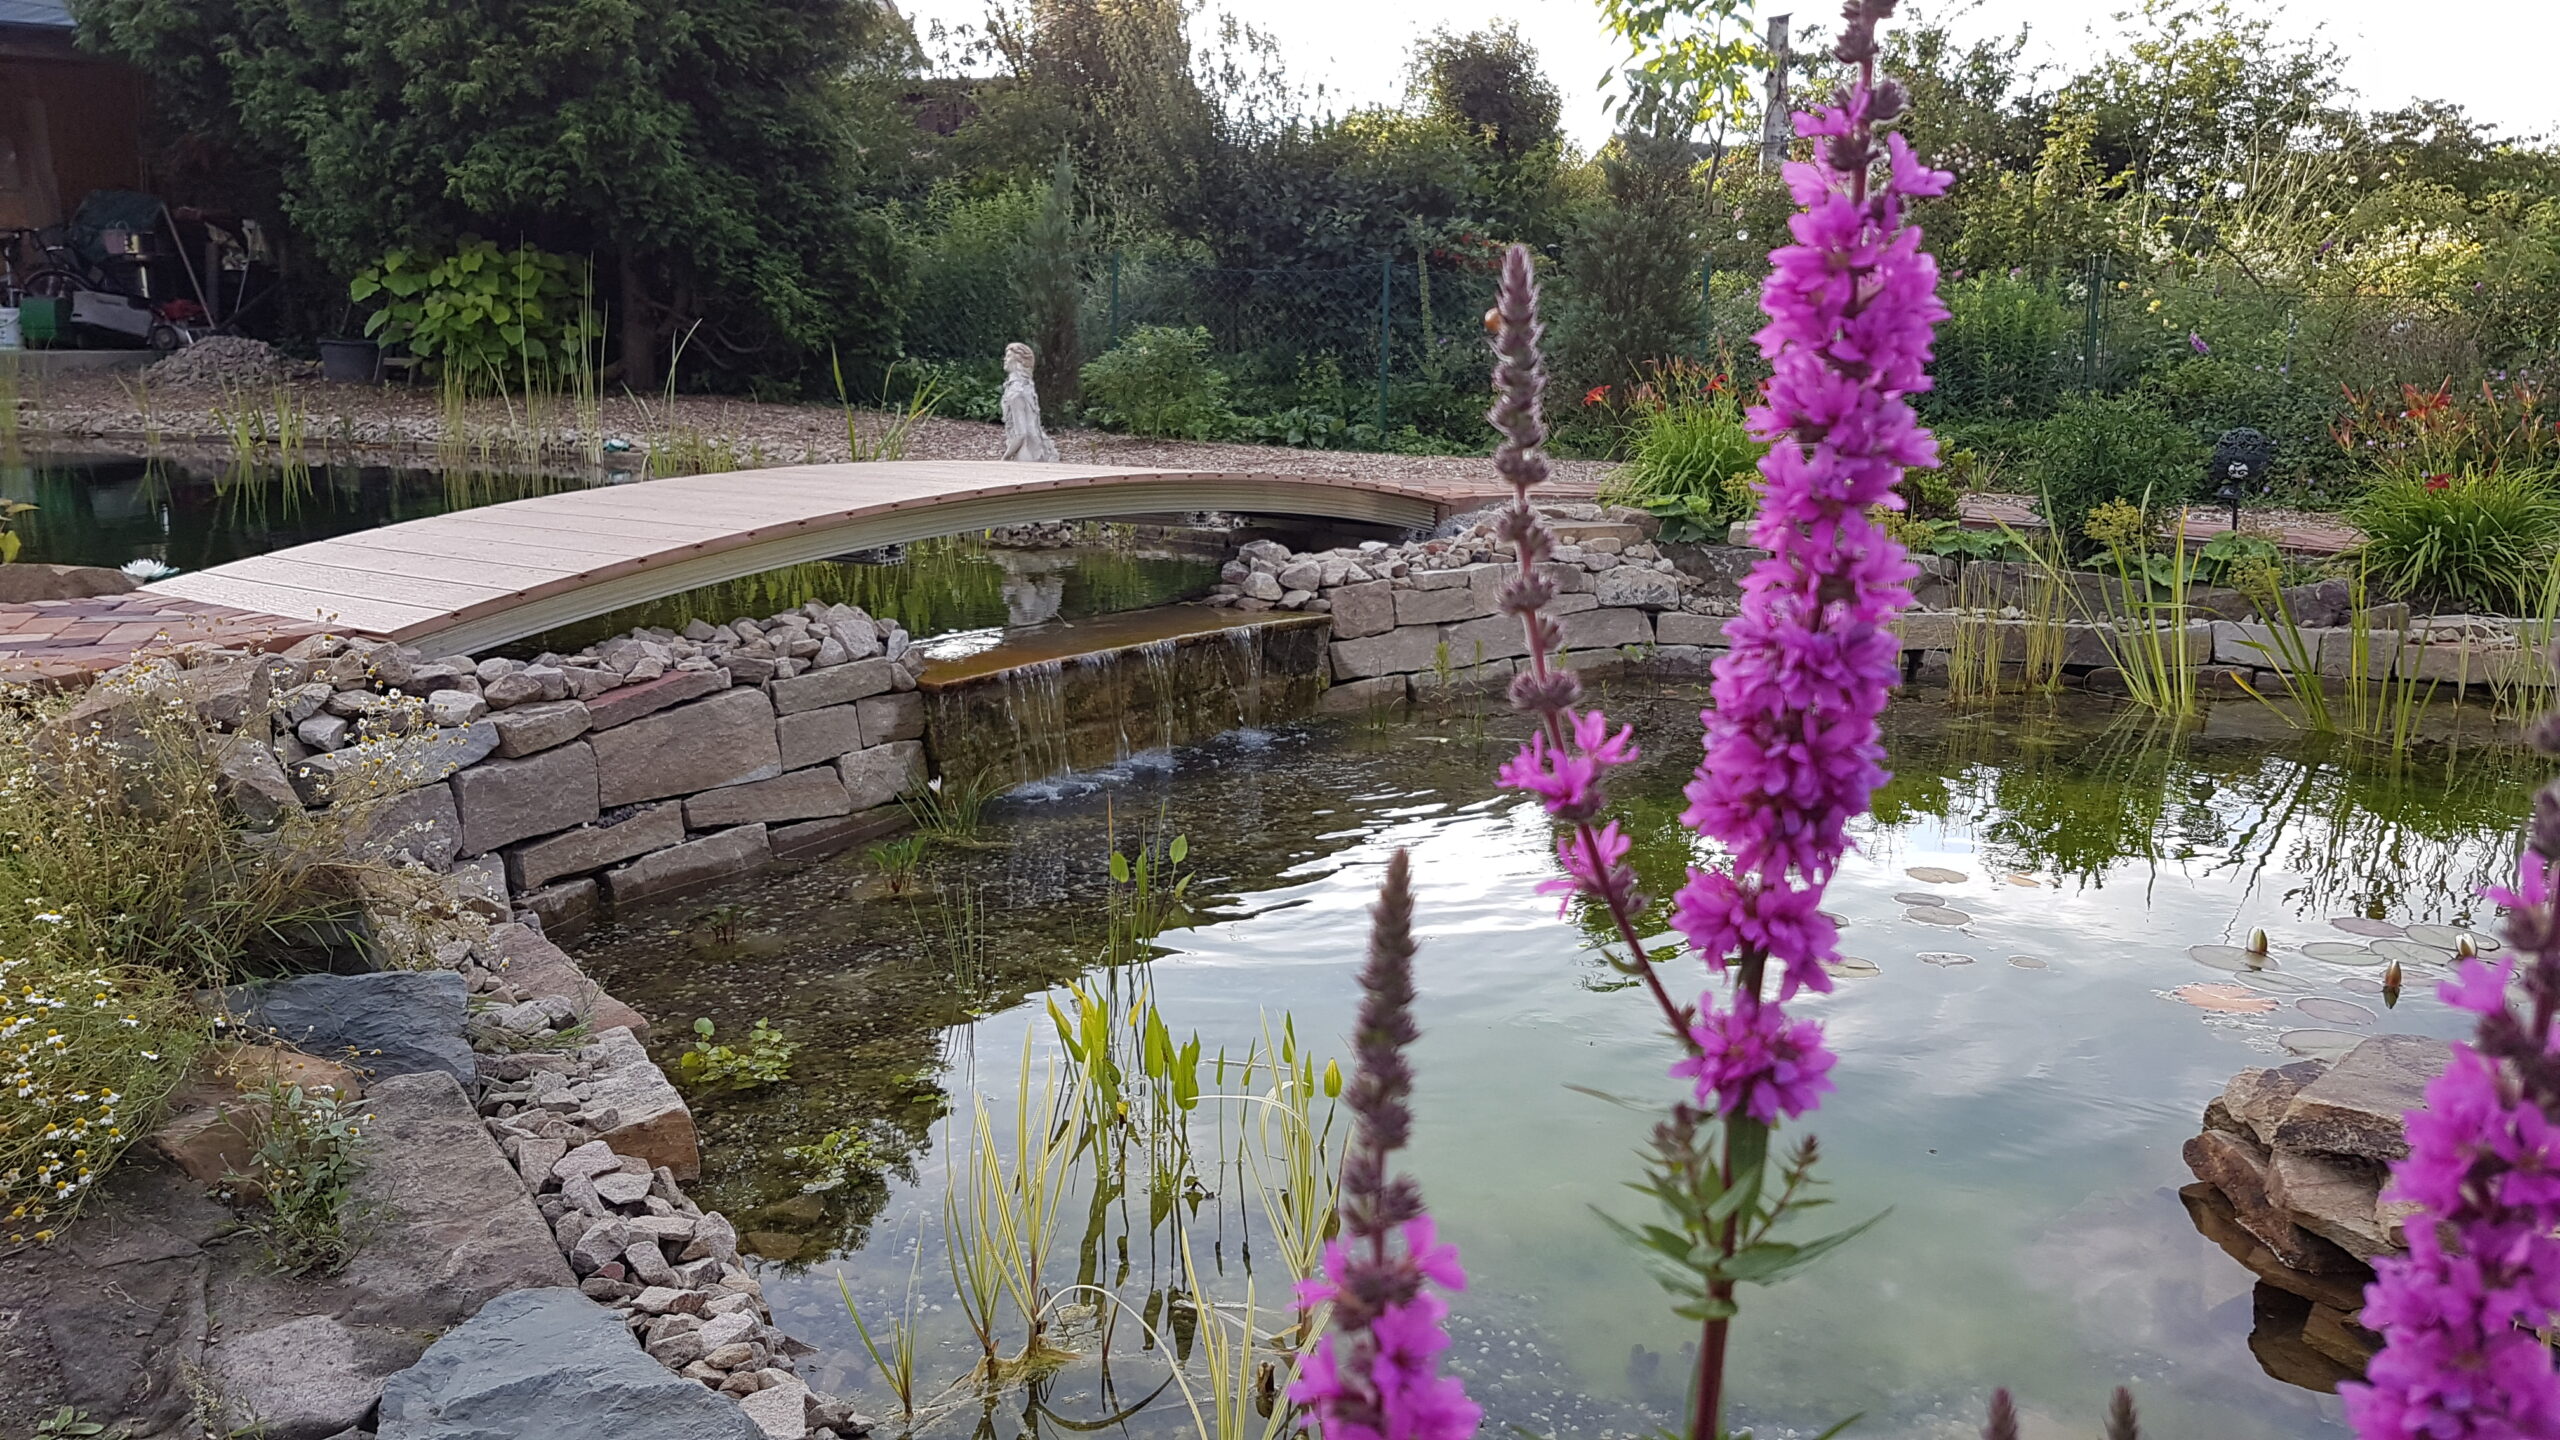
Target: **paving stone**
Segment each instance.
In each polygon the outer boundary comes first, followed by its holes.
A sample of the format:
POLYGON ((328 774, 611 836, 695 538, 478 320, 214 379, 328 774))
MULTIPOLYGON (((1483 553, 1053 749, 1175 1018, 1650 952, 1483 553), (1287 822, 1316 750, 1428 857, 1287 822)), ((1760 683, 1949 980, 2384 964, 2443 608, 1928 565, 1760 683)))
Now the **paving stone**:
POLYGON ((1493 606, 1482 594, 1462 580, 1458 587, 1404 590, 1395 594, 1395 617, 1398 627, 1451 623, 1493 614, 1493 606))
POLYGON ((1433 668, 1442 639, 1440 628, 1432 626, 1403 627, 1366 638, 1332 641, 1329 646, 1333 680, 1342 681, 1389 674, 1412 673, 1433 668))
POLYGON ((1691 614, 1677 611, 1667 611, 1654 618, 1655 641, 1663 646, 1682 645, 1721 647, 1725 646, 1724 629, 1729 617, 1691 614))

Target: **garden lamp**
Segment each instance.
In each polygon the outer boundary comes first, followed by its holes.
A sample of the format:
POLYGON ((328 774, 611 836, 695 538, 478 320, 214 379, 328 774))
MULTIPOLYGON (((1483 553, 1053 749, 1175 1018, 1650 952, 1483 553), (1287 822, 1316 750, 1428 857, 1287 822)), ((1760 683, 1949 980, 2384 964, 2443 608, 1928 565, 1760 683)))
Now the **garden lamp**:
POLYGON ((2240 505, 2253 488, 2263 490, 2275 457, 2274 445, 2262 432, 2246 426, 2228 430, 2219 437, 2208 465, 2208 478, 2217 484, 2213 499, 2229 508, 2231 528, 2238 531, 2240 505))

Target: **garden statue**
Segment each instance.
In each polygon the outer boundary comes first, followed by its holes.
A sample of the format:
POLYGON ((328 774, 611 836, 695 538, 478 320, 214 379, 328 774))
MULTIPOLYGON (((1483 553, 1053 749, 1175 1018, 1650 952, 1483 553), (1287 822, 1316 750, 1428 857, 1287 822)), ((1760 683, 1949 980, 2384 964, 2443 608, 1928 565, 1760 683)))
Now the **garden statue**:
POLYGON ((2239 505, 2252 488, 2264 489, 2275 458, 2274 443, 2255 428, 2241 427, 2225 431, 2219 438, 2208 465, 2208 478, 2217 485, 2213 498, 2230 509, 2233 530, 2239 529, 2239 505))
POLYGON ((1001 395, 1001 411, 1005 430, 1004 461, 1055 462, 1061 459, 1056 446, 1043 429, 1033 375, 1035 356, 1030 346, 1020 342, 1008 344, 1004 357, 1005 378, 1001 395))

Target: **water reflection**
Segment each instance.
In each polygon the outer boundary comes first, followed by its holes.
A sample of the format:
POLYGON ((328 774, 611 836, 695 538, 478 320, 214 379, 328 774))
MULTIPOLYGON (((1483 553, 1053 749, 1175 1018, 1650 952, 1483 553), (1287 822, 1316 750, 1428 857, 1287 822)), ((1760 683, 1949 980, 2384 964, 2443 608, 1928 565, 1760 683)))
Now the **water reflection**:
MULTIPOLYGON (((1877 1435, 1970 1435, 1992 1384, 2015 1386, 2033 1423, 2095 1433, 2107 1389, 2131 1381, 2161 1433, 2286 1437, 2337 1434, 2335 1401, 2274 1380, 2251 1351, 2256 1281, 2188 1220, 2178 1148, 2232 1070, 2276 1056, 2295 998, 2348 995, 2371 976, 2306 952, 2339 913, 2470 922, 2472 884, 2504 867, 2533 766, 2508 752, 2421 750, 2400 762, 2276 743, 2238 714, 2185 736, 2142 730, 2100 706, 1986 720, 1910 698, 1890 716, 1897 780, 1833 894, 1850 950, 1876 970, 1816 1002, 1844 1059, 1819 1126, 1840 1215, 1892 1212, 1877 1230, 1789 1287, 1747 1297, 1738 1358, 1740 1419, 1767 1434, 1814 1433, 1854 1410, 1877 1435), (2275 1015, 2207 1015, 2165 996, 2189 980, 2230 980, 2185 953, 2259 926, 2275 937, 2274 965, 2249 983, 2286 1002, 2275 1015), (1966 917, 1956 926, 1915 923, 1915 889, 1966 917)), ((1594 1204, 1618 1210, 1647 1118, 1604 1097, 1664 1098, 1668 1055, 1581 923, 1532 891, 1553 865, 1541 817, 1489 787, 1508 719, 1426 714, 1411 722, 1288 727, 1258 750, 1225 741, 1002 808, 990 850, 942 853, 908 898, 889 898, 859 857, 739 886, 760 951, 703 964, 682 909, 630 916, 580 947, 600 979, 671 1025, 709 1014, 726 1029, 768 1014, 810 1044, 789 1088, 705 1106, 705 1199, 755 1231, 785 1323, 821 1344, 823 1383, 881 1397, 834 1291, 840 1272, 873 1314, 896 1310, 914 1269, 937 1276, 950 1095, 1010 1096, 1023 1043, 1054 1044, 1037 998, 1100 956, 1107 856, 1136 830, 1191 838, 1195 913, 1144 972, 1168 1018, 1237 1047, 1284 1011, 1321 1047, 1347 1027, 1367 902, 1391 848, 1413 850, 1424 934, 1416 1168, 1478 1281, 1460 1305, 1457 1362, 1499 1423, 1550 1433, 1631 1434, 1675 1416, 1688 1341, 1637 1262, 1590 1217, 1594 1204), (811 1196, 782 1150, 846 1125, 875 1126, 888 1166, 858 1185, 811 1196)), ((1695 744, 1694 693, 1613 696, 1652 743, 1631 795, 1647 890, 1666 895, 1696 853, 1675 819, 1695 744)), ((1104 1215, 1077 1248, 1139 1255, 1128 1304, 1159 1303, 1165 1236, 1143 1216, 1104 1215)), ((1063 1374, 1041 1402, 1086 1424, 1114 1406, 1088 1365, 1063 1374)), ((2446 1036, 2461 1029, 2416 975, 2389 1028, 2446 1036)), ((929 1369, 958 1374, 968 1355, 947 1314, 926 1313, 929 1369)), ((1202 1263, 1241 1287, 1250 1235, 1230 1233, 1202 1263)), ((1122 1382, 1144 1393, 1160 1374, 1122 1353, 1122 1382)), ((1058 1428, 1005 1406, 993 1433, 1058 1428)))

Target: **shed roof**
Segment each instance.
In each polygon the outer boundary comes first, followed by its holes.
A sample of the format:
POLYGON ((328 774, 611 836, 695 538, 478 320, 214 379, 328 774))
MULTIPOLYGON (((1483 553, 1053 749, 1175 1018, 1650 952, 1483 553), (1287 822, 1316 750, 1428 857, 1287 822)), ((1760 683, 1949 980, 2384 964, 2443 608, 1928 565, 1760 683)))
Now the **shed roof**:
POLYGON ((72 29, 75 23, 64 0, 0 0, 0 24, 55 29, 72 29))

